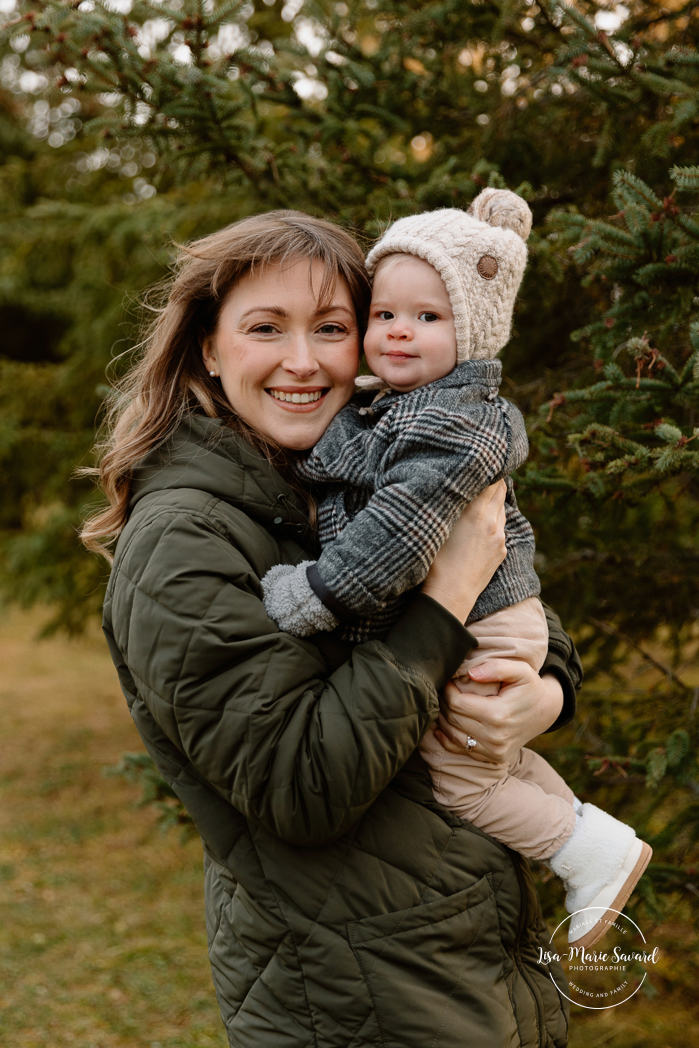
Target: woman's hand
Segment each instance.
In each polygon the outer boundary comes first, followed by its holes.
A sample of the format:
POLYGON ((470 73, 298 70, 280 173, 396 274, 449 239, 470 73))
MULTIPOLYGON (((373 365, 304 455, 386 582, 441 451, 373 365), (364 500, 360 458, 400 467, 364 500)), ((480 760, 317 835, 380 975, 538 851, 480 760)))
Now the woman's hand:
POLYGON ((556 677, 548 673, 541 677, 525 662, 495 659, 473 668, 469 675, 477 683, 502 682, 499 694, 488 696, 462 691, 451 681, 445 687, 435 734, 443 746, 453 752, 468 753, 472 758, 499 763, 509 763, 530 740, 548 729, 557 719, 563 705, 563 690, 556 677), (470 750, 467 743, 470 735, 478 744, 470 750))
POLYGON ((466 507, 451 533, 433 561, 422 588, 423 592, 441 604, 462 622, 466 621, 478 597, 506 556, 505 535, 505 513, 504 502, 507 488, 504 481, 500 481, 487 488, 466 507))

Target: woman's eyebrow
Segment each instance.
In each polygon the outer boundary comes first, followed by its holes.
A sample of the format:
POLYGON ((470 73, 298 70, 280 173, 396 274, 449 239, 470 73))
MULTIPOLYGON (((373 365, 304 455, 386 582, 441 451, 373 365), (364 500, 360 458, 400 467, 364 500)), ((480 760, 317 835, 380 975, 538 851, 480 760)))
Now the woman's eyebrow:
POLYGON ((281 307, 275 306, 260 306, 256 307, 253 307, 241 314, 240 319, 241 320, 253 313, 259 312, 270 313, 277 316, 284 317, 288 316, 288 312, 281 307))
MULTIPOLYGON (((247 310, 239 317, 241 321, 250 315, 257 312, 270 313, 276 316, 283 317, 289 316, 288 311, 278 306, 257 306, 247 310)), ((332 304, 328 306, 318 308, 315 312, 315 316, 323 316, 332 312, 344 312, 352 317, 352 311, 343 305, 337 304, 332 304)))
POLYGON ((318 308, 315 313, 316 316, 323 316, 332 312, 342 312, 352 316, 352 311, 348 308, 339 304, 332 304, 327 306, 318 308))

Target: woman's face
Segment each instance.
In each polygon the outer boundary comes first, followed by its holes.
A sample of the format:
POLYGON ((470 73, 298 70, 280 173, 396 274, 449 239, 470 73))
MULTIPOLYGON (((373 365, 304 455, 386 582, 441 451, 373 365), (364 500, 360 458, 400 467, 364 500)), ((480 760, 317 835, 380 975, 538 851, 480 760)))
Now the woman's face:
POLYGON ((323 278, 323 264, 303 259, 285 266, 271 265, 260 272, 244 276, 229 293, 223 305, 214 334, 203 341, 202 351, 206 368, 220 376, 223 389, 236 414, 263 435, 282 446, 297 450, 309 449, 318 441, 337 412, 344 406, 352 395, 359 357, 359 337, 354 307, 346 284, 339 278, 329 305, 319 309, 317 297, 323 278))

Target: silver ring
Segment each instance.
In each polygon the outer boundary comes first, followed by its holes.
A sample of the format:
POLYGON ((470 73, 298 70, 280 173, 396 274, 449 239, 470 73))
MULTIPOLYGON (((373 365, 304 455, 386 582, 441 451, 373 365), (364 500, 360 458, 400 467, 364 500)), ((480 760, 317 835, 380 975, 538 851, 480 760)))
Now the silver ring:
POLYGON ((477 745, 477 740, 467 734, 467 743, 469 750, 474 749, 477 745))

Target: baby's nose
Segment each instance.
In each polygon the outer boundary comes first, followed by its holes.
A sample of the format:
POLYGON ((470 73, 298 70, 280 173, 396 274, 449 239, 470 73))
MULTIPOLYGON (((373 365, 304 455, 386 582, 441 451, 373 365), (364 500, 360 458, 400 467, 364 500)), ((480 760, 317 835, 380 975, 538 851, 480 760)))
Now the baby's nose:
POLYGON ((410 326, 401 321, 396 321, 390 328, 388 333, 390 338, 401 340, 408 340, 412 339, 412 330, 410 326))

